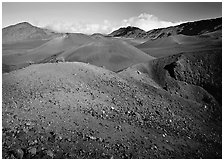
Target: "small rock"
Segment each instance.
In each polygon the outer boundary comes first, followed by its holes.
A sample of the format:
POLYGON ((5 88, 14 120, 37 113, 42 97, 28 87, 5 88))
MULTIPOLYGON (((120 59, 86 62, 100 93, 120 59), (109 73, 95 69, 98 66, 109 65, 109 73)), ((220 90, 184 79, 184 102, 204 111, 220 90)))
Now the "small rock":
POLYGON ((95 140, 96 140, 96 137, 92 136, 89 136, 90 139, 95 140))
POLYGON ((14 150, 13 149, 13 154, 15 158, 20 159, 22 159, 24 154, 23 150, 19 148, 14 150))
POLYGON ((149 138, 148 137, 144 137, 144 139, 148 140, 149 138))
POLYGON ((27 151, 32 155, 36 155, 37 149, 35 148, 31 148, 27 151))
POLYGON ((54 156, 53 152, 51 150, 47 150, 46 153, 49 157, 53 158, 54 156))
POLYGON ((150 148, 153 150, 157 150, 158 149, 156 145, 154 145, 150 148))
POLYGON ((137 119, 141 124, 142 126, 144 124, 144 120, 143 122, 141 115, 137 112, 135 112, 136 117, 137 119))
POLYGON ((123 128, 119 125, 115 127, 117 130, 121 131, 122 129, 123 128))
POLYGON ((100 143, 101 142, 104 142, 104 139, 103 138, 99 138, 100 143))
POLYGON ((62 140, 62 136, 58 136, 58 139, 61 140, 62 140))
POLYGON ((188 139, 191 139, 191 137, 187 136, 188 139))
POLYGON ((36 138, 33 142, 33 144, 37 144, 38 142, 38 140, 36 138))

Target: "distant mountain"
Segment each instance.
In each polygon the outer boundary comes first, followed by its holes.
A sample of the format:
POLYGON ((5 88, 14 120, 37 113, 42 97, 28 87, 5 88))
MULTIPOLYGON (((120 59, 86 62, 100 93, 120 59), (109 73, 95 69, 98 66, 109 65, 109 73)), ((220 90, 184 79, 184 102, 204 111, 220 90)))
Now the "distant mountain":
POLYGON ((212 19, 197 21, 184 23, 179 25, 166 28, 163 28, 151 30, 146 33, 145 37, 148 38, 153 38, 166 37, 180 34, 190 36, 199 35, 223 29, 222 28, 222 18, 215 18, 217 19, 212 19))
POLYGON ((23 22, 18 24, 9 26, 2 29, 2 42, 3 44, 8 43, 21 41, 28 40, 33 40, 48 39, 58 35, 60 34, 54 32, 47 29, 44 29, 36 27, 32 25, 27 22, 23 22))
POLYGON ((91 35, 92 38, 97 39, 103 39, 108 35, 106 35, 99 33, 95 33, 91 35))
POLYGON ((107 36, 118 37, 123 37, 134 38, 138 37, 138 36, 146 33, 145 31, 141 29, 136 27, 129 26, 125 28, 121 28, 119 29, 114 31, 110 34, 107 36))
POLYGON ((153 39, 164 37, 166 37, 180 34, 189 36, 205 34, 206 33, 217 31, 222 29, 222 19, 220 16, 220 18, 204 20, 197 21, 184 23, 176 26, 173 26, 165 28, 154 29, 147 32, 138 28, 134 27, 121 28, 109 34, 109 36, 118 37, 136 38, 153 39))

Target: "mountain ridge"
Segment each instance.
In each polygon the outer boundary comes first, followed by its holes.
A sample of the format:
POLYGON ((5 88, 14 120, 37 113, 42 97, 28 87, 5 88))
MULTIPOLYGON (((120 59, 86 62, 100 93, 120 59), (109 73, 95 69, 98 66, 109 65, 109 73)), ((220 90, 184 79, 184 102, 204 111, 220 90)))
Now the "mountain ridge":
POLYGON ((188 22, 183 23, 179 25, 173 26, 168 27, 164 28, 153 29, 148 31, 147 32, 139 28, 138 32, 142 30, 142 32, 137 33, 133 32, 136 30, 134 26, 134 28, 130 28, 130 26, 129 26, 125 28, 123 27, 116 30, 109 34, 107 35, 114 37, 140 38, 147 39, 154 39, 162 37, 167 37, 173 35, 181 34, 190 36, 195 35, 199 35, 208 32, 216 31, 217 30, 222 29, 222 17, 217 17, 219 18, 208 19, 196 21, 188 22), (133 34, 130 34, 132 30, 133 34), (129 35, 128 35, 124 33, 129 33, 129 35), (116 34, 116 33, 120 33, 121 34, 116 34))
MULTIPOLYGON (((144 30, 134 26, 122 27, 106 35, 105 34, 95 33, 91 34, 94 35, 100 35, 106 37, 120 37, 129 38, 150 39, 154 39, 164 37, 168 37, 168 36, 181 34, 190 36, 195 35, 199 35, 205 33, 216 31, 222 29, 222 17, 218 17, 218 18, 209 19, 186 22, 179 25, 163 28, 153 29, 148 31, 144 31, 144 30)), ((45 39, 49 39, 56 36, 60 35, 65 33, 58 33, 54 31, 52 31, 48 29, 38 27, 33 25, 28 22, 21 22, 14 25, 11 25, 4 28, 2 28, 2 37, 3 43, 9 43, 26 40, 45 39)))

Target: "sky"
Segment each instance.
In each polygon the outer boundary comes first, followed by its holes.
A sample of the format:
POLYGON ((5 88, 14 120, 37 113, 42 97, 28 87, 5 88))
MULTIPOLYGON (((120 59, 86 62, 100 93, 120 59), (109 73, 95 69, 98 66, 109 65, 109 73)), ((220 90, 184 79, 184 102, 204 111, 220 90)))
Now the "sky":
POLYGON ((99 33, 107 34, 121 27, 133 26, 138 27, 146 31, 157 28, 172 26, 185 22, 220 17, 222 16, 222 2, 2 2, 2 28, 22 22, 28 22, 35 26, 47 28, 59 32, 65 32, 84 33, 88 34, 99 33))

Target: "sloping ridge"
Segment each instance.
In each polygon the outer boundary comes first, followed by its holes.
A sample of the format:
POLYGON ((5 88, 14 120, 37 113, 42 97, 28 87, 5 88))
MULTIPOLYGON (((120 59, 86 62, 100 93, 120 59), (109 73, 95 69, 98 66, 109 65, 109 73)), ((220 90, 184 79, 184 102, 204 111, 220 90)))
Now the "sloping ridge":
POLYGON ((155 58, 148 55, 136 48, 123 41, 112 39, 106 39, 108 40, 103 40, 95 41, 86 45, 81 46, 77 49, 68 51, 60 55, 63 56, 65 61, 73 62, 74 61, 79 61, 88 63, 93 64, 97 66, 103 66, 108 69, 114 71, 118 71, 122 69, 126 68, 134 64, 135 64, 148 61, 153 59, 155 58))
POLYGON ((47 52, 63 51, 69 49, 73 47, 78 47, 84 44, 86 44, 95 40, 91 38, 91 37, 84 34, 75 33, 73 34, 63 34, 63 36, 55 38, 39 47, 32 50, 32 52, 37 53, 44 52, 49 53, 47 52))
POLYGON ((51 39, 51 38, 59 36, 60 34, 49 30, 36 27, 26 22, 23 22, 18 24, 9 26, 2 29, 2 42, 3 44, 8 43, 12 43, 20 41, 29 40, 34 40, 47 39, 51 39))
POLYGON ((181 24, 176 26, 173 26, 165 28, 161 28, 148 31, 144 36, 145 38, 149 38, 152 39, 171 36, 180 34, 190 36, 200 35, 204 33, 212 32, 223 29, 222 28, 222 17, 218 18, 212 19, 210 19, 184 23, 181 24))
POLYGON ((157 38, 158 39, 149 40, 141 44, 136 46, 138 48, 160 48, 173 47, 181 45, 187 45, 204 44, 205 42, 209 42, 209 37, 205 38, 204 37, 192 36, 188 36, 180 34, 180 35, 171 36, 167 37, 157 38))
POLYGON ((212 32, 208 34, 204 34, 195 36, 189 36, 180 34, 178 35, 166 37, 156 38, 158 39, 149 40, 143 43, 136 46, 137 48, 150 55, 159 58, 157 57, 162 57, 177 54, 183 52, 201 51, 210 50, 214 49, 215 50, 222 47, 221 45, 222 43, 221 35, 221 31, 215 31, 217 32, 212 32))
POLYGON ((153 40, 149 40, 141 44, 136 46, 138 48, 159 48, 170 47, 177 46, 179 43, 176 41, 175 40, 173 37, 168 37, 164 38, 160 38, 153 40))
POLYGON ((9 64, 20 64, 30 62, 37 63, 47 58, 67 50, 71 48, 77 48, 82 45, 91 42, 95 40, 89 36, 82 34, 77 34, 79 33, 75 34, 64 34, 61 36, 56 37, 49 41, 38 47, 27 51, 26 53, 9 56, 5 56, 4 59, 5 60, 4 63, 9 64))

